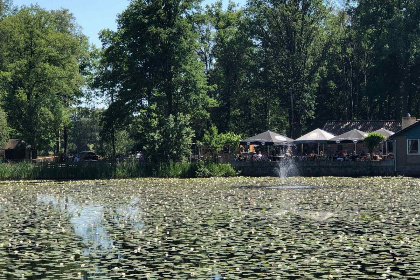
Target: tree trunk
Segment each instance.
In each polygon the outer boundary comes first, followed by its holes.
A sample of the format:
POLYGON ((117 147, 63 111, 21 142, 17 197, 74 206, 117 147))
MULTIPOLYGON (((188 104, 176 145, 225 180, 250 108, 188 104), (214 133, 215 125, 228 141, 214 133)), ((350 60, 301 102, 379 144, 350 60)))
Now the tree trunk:
POLYGON ((290 103, 289 116, 290 136, 293 139, 295 139, 295 127, 294 110, 294 94, 293 89, 291 89, 290 98, 290 103))
POLYGON ((111 134, 112 150, 112 159, 115 159, 116 158, 116 154, 115 139, 115 128, 113 123, 112 128, 111 134))
POLYGON ((64 154, 67 154, 68 142, 68 132, 67 127, 64 127, 63 136, 64 140, 63 138, 64 141, 63 144, 64 148, 63 146, 64 150, 64 154))
POLYGON ((60 131, 58 131, 58 134, 56 146, 57 150, 56 149, 56 154, 60 153, 61 146, 61 142, 60 131))

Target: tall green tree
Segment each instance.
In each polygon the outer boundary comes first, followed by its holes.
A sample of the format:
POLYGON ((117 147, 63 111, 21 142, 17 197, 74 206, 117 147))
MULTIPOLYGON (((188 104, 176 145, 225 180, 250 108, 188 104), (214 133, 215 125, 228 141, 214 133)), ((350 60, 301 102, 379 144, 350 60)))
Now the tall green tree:
POLYGON ((177 0, 163 1, 146 1, 140 0, 131 2, 129 6, 118 18, 118 32, 105 31, 102 33, 103 53, 101 77, 107 77, 105 86, 113 100, 108 111, 123 111, 123 114, 113 114, 123 120, 139 114, 144 107, 156 104, 157 115, 176 115, 180 113, 191 115, 192 124, 195 129, 203 129, 203 121, 209 117, 208 109, 212 103, 211 99, 206 95, 207 87, 203 63, 200 62, 196 51, 198 47, 198 33, 193 23, 194 15, 198 7, 198 1, 194 0, 181 1, 177 0))
POLYGON ((239 9, 233 2, 230 1, 226 11, 223 10, 221 0, 206 9, 206 14, 211 23, 213 33, 211 55, 214 58, 211 69, 208 71, 211 88, 210 95, 218 101, 218 107, 213 110, 212 119, 221 132, 234 131, 239 131, 245 129, 247 122, 243 121, 249 111, 244 108, 247 100, 250 86, 249 70, 252 66, 252 62, 251 57, 253 49, 252 42, 243 28, 245 19, 243 10, 239 9))
POLYGON ((281 102, 277 113, 282 114, 284 110, 288 110, 289 135, 293 138, 299 136, 306 120, 313 117, 315 102, 316 91, 319 79, 319 70, 325 54, 325 20, 328 14, 329 10, 322 0, 250 0, 248 4, 248 13, 252 21, 251 29, 254 34, 253 38, 259 45, 266 63, 268 79, 270 84, 277 89, 277 97, 281 102))
POLYGON ((59 136, 69 116, 65 111, 70 105, 75 103, 82 94, 81 88, 84 82, 82 74, 83 66, 80 62, 85 60, 88 55, 88 42, 86 37, 81 34, 72 14, 67 10, 46 11, 36 6, 22 8, 17 12, 4 18, 0 25, 0 87, 4 94, 4 107, 8 116, 8 120, 17 135, 38 149, 47 150, 54 145, 59 136))
POLYGON ((419 114, 419 81, 420 57, 419 53, 420 31, 418 20, 420 13, 420 2, 411 0, 399 0, 373 1, 360 0, 351 11, 353 27, 356 32, 360 53, 364 60, 364 74, 360 82, 363 90, 363 97, 361 101, 363 106, 362 117, 367 119, 382 118, 392 118, 399 119, 407 113, 419 114))
POLYGON ((351 25, 351 18, 348 13, 345 5, 330 13, 326 21, 327 37, 326 43, 327 53, 321 67, 320 74, 320 79, 316 97, 315 116, 314 120, 311 124, 315 127, 321 127, 329 120, 350 120, 358 118, 358 94, 360 91, 358 75, 361 68, 360 60, 356 52, 357 43, 355 40, 355 33, 351 25))

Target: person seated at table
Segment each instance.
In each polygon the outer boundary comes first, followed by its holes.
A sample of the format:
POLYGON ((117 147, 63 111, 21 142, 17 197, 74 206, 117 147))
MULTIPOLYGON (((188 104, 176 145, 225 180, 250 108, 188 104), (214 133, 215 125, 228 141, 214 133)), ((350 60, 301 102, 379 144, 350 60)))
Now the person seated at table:
POLYGON ((260 150, 259 152, 254 154, 253 159, 253 160, 257 161, 261 161, 262 159, 262 154, 260 150))
POLYGON ((316 156, 315 151, 314 153, 313 149, 309 155, 308 160, 313 161, 315 160, 316 156))
POLYGON ((250 153, 249 152, 246 158, 246 161, 250 161, 253 160, 252 154, 250 153))
POLYGON ((356 152, 355 150, 351 155, 350 157, 352 161, 356 161, 358 157, 357 153, 356 152))
POLYGON ((337 161, 344 161, 345 156, 343 151, 339 151, 336 158, 337 161))

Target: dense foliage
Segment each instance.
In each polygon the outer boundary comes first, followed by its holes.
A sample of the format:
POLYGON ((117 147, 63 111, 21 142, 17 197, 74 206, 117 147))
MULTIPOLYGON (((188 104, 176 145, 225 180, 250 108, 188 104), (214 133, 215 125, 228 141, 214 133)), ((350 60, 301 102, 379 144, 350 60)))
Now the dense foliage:
POLYGON ((323 125, 327 120, 388 119, 399 119, 409 111, 414 115, 420 113, 416 70, 419 66, 417 44, 419 38, 417 16, 420 5, 415 1, 387 1, 373 4, 369 1, 346 1, 341 5, 331 5, 321 0, 297 0, 289 1, 250 0, 243 9, 230 2, 224 11, 221 1, 198 11, 191 1, 171 1, 169 6, 145 1, 133 1, 129 9, 119 17, 119 28, 117 32, 103 32, 103 74, 99 77, 106 77, 106 82, 101 84, 113 93, 113 100, 108 113, 125 118, 126 124, 145 121, 151 114, 142 114, 152 107, 157 119, 166 116, 173 111, 192 115, 192 127, 195 131, 195 142, 204 143, 210 151, 217 151, 222 145, 215 135, 219 133, 234 133, 246 136, 270 129, 296 138, 304 132, 323 125), (187 68, 190 76, 195 76, 193 87, 186 88, 175 82, 190 77, 180 72, 187 68), (197 54, 203 66, 191 67, 192 60, 197 54), (210 116, 207 122, 197 126, 197 112, 203 118, 210 116), (166 17, 175 12, 172 23, 166 17), (203 73, 207 78, 205 86, 202 79, 203 73), (173 107, 172 102, 185 106, 173 107), (159 16, 153 17, 149 14, 153 11, 159 16), (185 48, 184 42, 189 42, 189 47, 185 48), (187 100, 193 100, 198 103, 191 104, 187 100), (202 99, 204 90, 208 96, 202 99), (121 81, 131 83, 125 86, 121 81), (166 57, 171 52, 172 59, 166 57), (178 33, 177 39, 171 36, 178 33))
POLYGON ((379 147, 382 142, 386 140, 386 137, 383 135, 379 133, 369 133, 363 140, 366 146, 371 153, 374 149, 379 147))
POLYGON ((65 10, 48 12, 38 7, 14 8, 11 0, 0 1, 0 106, 6 113, 11 136, 21 138, 39 149, 73 152, 91 148, 107 157, 141 150, 150 158, 161 160, 181 160, 187 158, 191 144, 206 143, 208 150, 217 151, 223 145, 217 135, 250 136, 268 129, 296 138, 308 131, 321 126, 328 120, 360 120, 399 119, 409 112, 415 116, 420 115, 420 24, 420 2, 412 0, 367 1, 279 0, 249 0, 246 6, 240 7, 231 2, 224 8, 221 1, 203 8, 198 0, 174 0, 160 1, 132 0, 126 10, 117 17, 118 27, 117 31, 103 30, 101 34, 102 48, 89 53, 86 39, 80 32, 70 12, 65 10), (106 105, 104 110, 72 108, 90 91, 105 99, 106 105))
POLYGON ((66 10, 60 10, 48 12, 36 6, 23 8, 1 19, 0 24, 0 95, 3 107, 8 117, 8 122, 15 132, 15 137, 20 137, 38 149, 51 149, 55 144, 68 121, 67 109, 81 97, 81 88, 83 84, 83 63, 88 54, 87 38, 79 32, 72 14, 66 10))

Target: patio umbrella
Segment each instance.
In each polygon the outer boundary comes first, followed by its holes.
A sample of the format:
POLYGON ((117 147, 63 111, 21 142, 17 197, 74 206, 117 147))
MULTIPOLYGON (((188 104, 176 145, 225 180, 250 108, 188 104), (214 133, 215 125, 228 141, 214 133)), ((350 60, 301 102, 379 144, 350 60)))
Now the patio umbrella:
POLYGON ((334 142, 338 141, 343 142, 354 142, 363 141, 363 138, 367 136, 368 134, 368 133, 355 129, 354 129, 334 137, 329 140, 334 142))
POLYGON ((362 139, 368 135, 368 133, 355 129, 348 131, 329 140, 337 143, 344 142, 350 143, 353 142, 355 146, 355 150, 353 151, 357 152, 357 143, 364 140, 362 139))
POLYGON ((294 141, 293 143, 297 144, 312 143, 318 143, 318 155, 319 153, 319 144, 321 143, 325 143, 329 140, 335 136, 321 129, 316 129, 302 136, 294 141))
MULTIPOLYGON (((380 129, 379 129, 375 131, 374 132, 374 133, 378 133, 384 136, 388 139, 390 136, 394 134, 394 132, 387 130, 383 128, 382 128, 380 129)), ((386 139, 385 144, 385 154, 389 153, 388 152, 388 142, 386 139)), ((382 144, 382 151, 383 149, 383 142, 382 144)))
POLYGON ((334 137, 334 135, 327 132, 321 129, 316 129, 302 136, 294 141, 293 143, 297 144, 308 143, 324 143, 334 137))
POLYGON ((394 134, 394 132, 387 130, 383 128, 379 129, 375 131, 374 132, 374 133, 378 133, 383 135, 384 136, 388 138, 390 136, 394 134))
POLYGON ((260 145, 287 145, 292 143, 293 139, 287 137, 274 132, 273 132, 269 130, 267 131, 259 134, 249 138, 245 139, 240 142, 241 145, 249 145, 253 144, 260 145))

